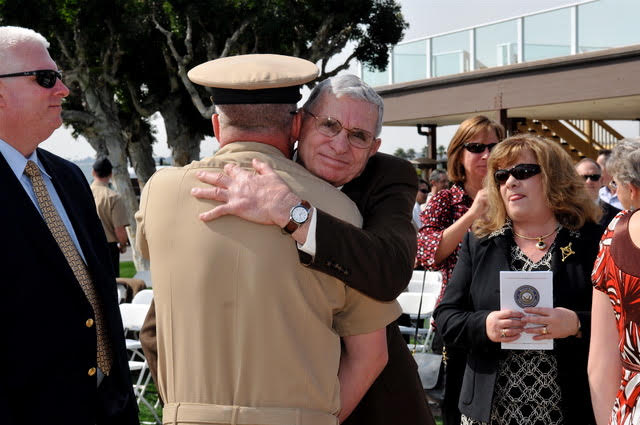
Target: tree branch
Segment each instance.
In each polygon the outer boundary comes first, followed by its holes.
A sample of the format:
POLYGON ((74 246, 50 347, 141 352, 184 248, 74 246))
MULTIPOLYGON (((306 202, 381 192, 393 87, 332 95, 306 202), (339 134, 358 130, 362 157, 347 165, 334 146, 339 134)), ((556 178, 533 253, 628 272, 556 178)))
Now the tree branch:
POLYGON ((238 39, 247 27, 251 22, 253 18, 246 18, 234 32, 231 37, 226 40, 224 49, 220 55, 220 57, 224 57, 228 56, 229 52, 237 42, 238 39))

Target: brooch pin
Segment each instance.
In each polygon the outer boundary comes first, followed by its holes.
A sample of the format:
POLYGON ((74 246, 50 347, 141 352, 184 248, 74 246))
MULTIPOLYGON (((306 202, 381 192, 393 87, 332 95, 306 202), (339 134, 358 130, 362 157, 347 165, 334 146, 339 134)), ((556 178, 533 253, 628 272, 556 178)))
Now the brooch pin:
POLYGON ((569 243, 567 246, 559 248, 561 249, 562 257, 562 262, 563 262, 571 255, 576 253, 572 250, 572 242, 569 242, 569 243))

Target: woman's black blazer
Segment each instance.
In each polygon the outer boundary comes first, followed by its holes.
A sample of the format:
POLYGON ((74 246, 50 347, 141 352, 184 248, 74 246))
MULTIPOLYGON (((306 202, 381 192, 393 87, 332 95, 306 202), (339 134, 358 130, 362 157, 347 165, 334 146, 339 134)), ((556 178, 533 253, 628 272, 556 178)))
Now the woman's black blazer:
MULTIPOLYGON (((469 232, 465 237, 454 272, 441 302, 434 312, 436 324, 446 344, 467 350, 468 354, 462 389, 459 400, 460 411, 470 418, 488 422, 490 414, 498 363, 505 355, 499 344, 491 341, 486 334, 485 322, 489 313, 500 309, 499 272, 510 270, 510 247, 513 242, 513 237, 510 229, 506 229, 503 234, 491 235, 479 239, 469 232)), ((553 297, 554 307, 565 307, 577 313, 581 323, 582 338, 570 337, 554 340, 554 350, 558 363, 558 377, 562 395, 565 424, 594 424, 587 377, 587 364, 590 330, 592 287, 590 276, 598 249, 600 229, 597 225, 589 223, 578 231, 570 231, 564 228, 558 233, 551 265, 553 273, 553 297), (571 253, 564 258, 561 248, 571 253)))

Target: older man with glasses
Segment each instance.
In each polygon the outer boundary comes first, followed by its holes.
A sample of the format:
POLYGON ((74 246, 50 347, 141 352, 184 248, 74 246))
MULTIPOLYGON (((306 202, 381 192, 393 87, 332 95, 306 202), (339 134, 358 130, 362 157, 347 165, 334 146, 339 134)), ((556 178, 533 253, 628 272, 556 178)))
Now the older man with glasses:
POLYGON ((62 101, 70 92, 61 80, 61 74, 48 52, 49 42, 41 35, 27 28, 0 26, 0 179, 2 186, 0 193, 0 218, 5 225, 4 237, 9 244, 0 257, 4 303, 0 315, 4 344, 0 354, 0 406, 3 424, 138 424, 137 408, 130 379, 121 319, 116 299, 116 285, 109 258, 107 243, 95 209, 92 193, 85 177, 77 166, 38 147, 61 123, 62 101))

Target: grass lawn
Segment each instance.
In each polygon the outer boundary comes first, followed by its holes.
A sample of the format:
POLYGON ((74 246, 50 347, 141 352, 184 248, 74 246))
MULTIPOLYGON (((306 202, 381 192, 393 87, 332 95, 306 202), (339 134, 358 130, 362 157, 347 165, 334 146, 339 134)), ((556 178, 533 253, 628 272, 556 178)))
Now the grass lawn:
POLYGON ((123 262, 120 262, 120 276, 124 278, 130 278, 134 276, 136 272, 135 266, 134 265, 132 261, 127 261, 123 262))

